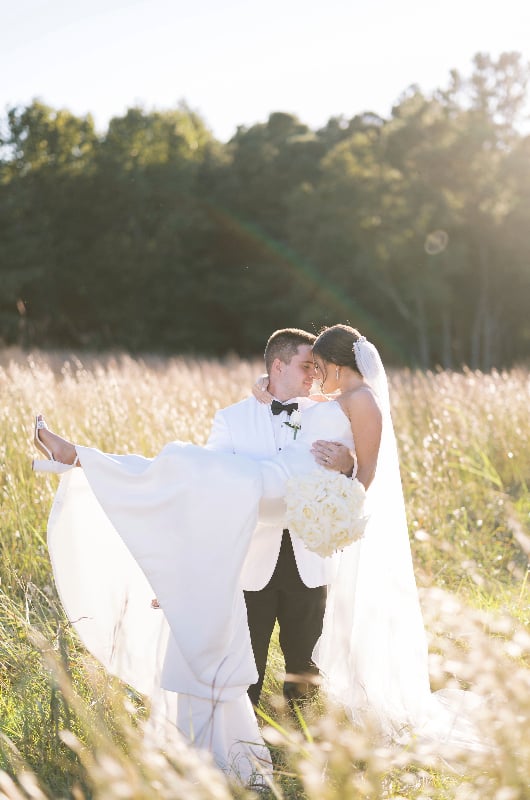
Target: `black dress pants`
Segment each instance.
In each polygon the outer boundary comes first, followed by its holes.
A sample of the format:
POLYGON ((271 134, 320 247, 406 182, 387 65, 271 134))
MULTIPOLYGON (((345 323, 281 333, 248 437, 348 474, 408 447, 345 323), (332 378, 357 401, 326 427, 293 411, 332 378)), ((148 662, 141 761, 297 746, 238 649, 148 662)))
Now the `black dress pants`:
POLYGON ((258 705, 264 678, 270 641, 276 620, 279 625, 279 642, 285 661, 287 677, 284 687, 284 694, 290 699, 302 699, 313 688, 305 682, 303 676, 319 674, 311 656, 315 645, 322 632, 327 590, 326 585, 310 588, 303 583, 299 575, 289 533, 284 529, 278 560, 273 574, 268 584, 261 591, 244 591, 252 646, 259 677, 258 682, 249 687, 248 694, 254 705, 258 705), (289 675, 300 676, 299 680, 289 680, 289 675))

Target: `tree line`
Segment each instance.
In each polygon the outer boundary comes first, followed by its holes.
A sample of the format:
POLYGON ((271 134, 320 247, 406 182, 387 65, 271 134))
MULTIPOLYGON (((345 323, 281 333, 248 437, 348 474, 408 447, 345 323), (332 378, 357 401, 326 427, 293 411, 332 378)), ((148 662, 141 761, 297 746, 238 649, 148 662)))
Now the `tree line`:
POLYGON ((530 138, 521 129, 530 68, 517 53, 505 53, 496 58, 477 53, 468 78, 453 70, 446 87, 427 95, 413 85, 399 98, 388 119, 368 112, 356 116, 331 118, 323 128, 314 131, 290 113, 272 113, 266 122, 239 128, 227 144, 216 140, 201 117, 184 104, 165 112, 134 108, 111 120, 105 133, 96 132, 92 118, 50 108, 37 99, 25 107, 8 108, 0 121, 0 343, 27 347, 122 348, 135 353, 154 351, 220 356, 231 351, 244 355, 259 354, 270 331, 289 325, 317 331, 322 325, 349 321, 377 343, 388 360, 414 365, 491 369, 527 358, 530 352, 530 138))

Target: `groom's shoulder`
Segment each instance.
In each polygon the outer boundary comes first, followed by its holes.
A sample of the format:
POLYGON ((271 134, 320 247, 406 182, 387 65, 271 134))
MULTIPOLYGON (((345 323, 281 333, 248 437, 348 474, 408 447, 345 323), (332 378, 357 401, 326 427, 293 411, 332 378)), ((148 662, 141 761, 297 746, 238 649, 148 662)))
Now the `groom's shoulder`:
POLYGON ((232 431, 240 430, 243 428, 247 430, 261 429, 270 413, 268 405, 261 404, 252 396, 219 410, 216 414, 216 419, 218 423, 225 426, 232 431))
POLYGON ((217 413, 228 417, 237 416, 244 413, 255 413, 256 409, 261 405, 252 395, 235 403, 220 409, 217 413))

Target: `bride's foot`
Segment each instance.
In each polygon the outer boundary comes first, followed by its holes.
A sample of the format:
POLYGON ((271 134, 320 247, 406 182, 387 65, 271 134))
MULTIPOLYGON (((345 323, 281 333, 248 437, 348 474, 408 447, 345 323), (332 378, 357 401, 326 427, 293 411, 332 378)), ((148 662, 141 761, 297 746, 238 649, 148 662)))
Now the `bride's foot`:
POLYGON ((34 442, 36 447, 47 457, 48 461, 33 461, 33 469, 38 470, 57 472, 62 472, 69 468, 78 464, 79 460, 74 445, 56 434, 49 430, 42 415, 40 414, 36 416, 35 425, 35 429, 34 442))

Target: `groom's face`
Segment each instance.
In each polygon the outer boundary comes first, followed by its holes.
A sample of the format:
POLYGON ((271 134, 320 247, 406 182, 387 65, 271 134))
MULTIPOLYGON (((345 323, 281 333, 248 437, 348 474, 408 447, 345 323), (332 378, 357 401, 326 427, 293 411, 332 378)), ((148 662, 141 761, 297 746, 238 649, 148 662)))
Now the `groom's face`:
POLYGON ((300 396, 308 396, 311 390, 315 376, 315 369, 313 359, 311 346, 302 344, 298 347, 295 355, 293 355, 289 363, 280 362, 280 369, 277 378, 277 385, 274 394, 280 400, 285 400, 300 396))

